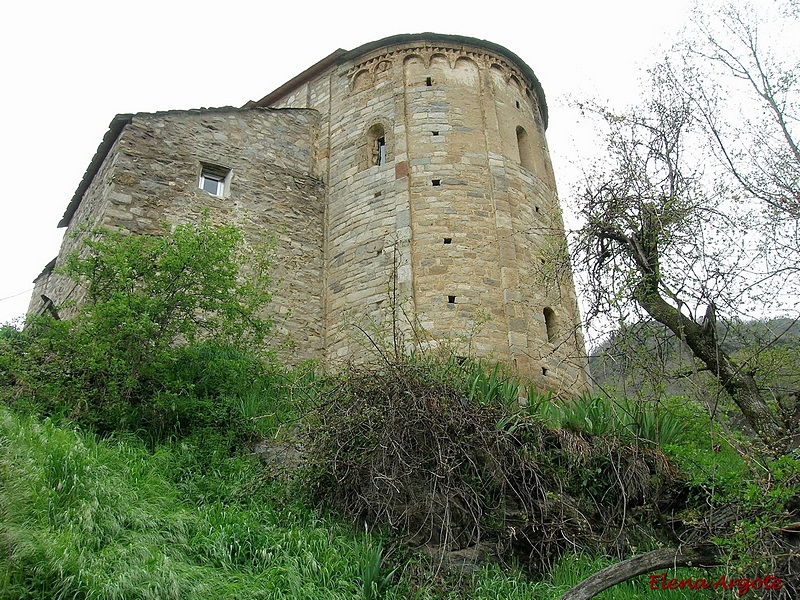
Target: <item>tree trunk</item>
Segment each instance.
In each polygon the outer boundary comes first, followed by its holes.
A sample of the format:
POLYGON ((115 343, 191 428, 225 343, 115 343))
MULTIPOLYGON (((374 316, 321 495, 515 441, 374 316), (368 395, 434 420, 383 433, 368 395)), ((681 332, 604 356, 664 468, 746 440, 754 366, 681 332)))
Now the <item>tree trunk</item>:
POLYGON ((635 299, 655 320, 669 328, 678 338, 686 343, 696 357, 702 361, 737 405, 751 426, 768 446, 777 451, 783 451, 789 445, 789 436, 775 414, 766 403, 752 375, 744 372, 732 362, 730 358, 720 347, 716 339, 715 323, 700 325, 664 300, 653 285, 649 285, 647 276, 635 289, 635 299))
MULTIPOLYGON (((720 564, 720 560, 715 548, 711 546, 703 546, 698 548, 686 549, 680 549, 664 548, 640 555, 608 567, 590 576, 564 594, 560 600, 587 600, 606 589, 640 575, 653 572, 655 570, 683 566, 712 566, 720 564)), ((644 590, 642 596, 647 595, 644 590)))

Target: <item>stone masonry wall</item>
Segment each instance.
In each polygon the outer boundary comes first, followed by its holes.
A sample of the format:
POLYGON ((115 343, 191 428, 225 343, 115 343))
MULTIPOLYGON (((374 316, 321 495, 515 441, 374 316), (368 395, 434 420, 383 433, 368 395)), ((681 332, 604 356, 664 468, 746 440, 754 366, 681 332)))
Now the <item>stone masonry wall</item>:
MULTIPOLYGON (((177 223, 196 220, 206 210, 214 221, 237 223, 254 244, 272 233, 277 236, 274 307, 281 333, 297 343, 294 359, 319 358, 329 366, 374 358, 373 341, 389 350, 398 339, 405 350, 443 348, 458 356, 474 356, 508 363, 540 388, 577 393, 584 390, 586 361, 572 276, 559 257, 567 250, 555 182, 546 142, 544 97, 530 70, 508 52, 478 40, 423 34, 369 44, 331 63, 277 100, 270 95, 271 108, 217 109, 135 115, 118 138, 73 215, 68 234, 88 224, 127 228, 136 232, 158 232, 161 220, 177 223), (225 195, 221 199, 198 188, 202 166, 213 165, 231 173, 225 195)), ((31 309, 41 309, 40 293, 58 303, 81 295, 59 276, 44 273, 37 281, 31 309)), ((66 237, 58 262, 77 245, 66 237)))
MULTIPOLYGON (((323 183, 313 175, 312 142, 319 117, 314 110, 215 109, 209 110, 136 115, 124 129, 83 198, 71 222, 57 263, 76 246, 68 235, 86 223, 126 229, 136 233, 161 233, 163 222, 174 224, 197 221, 206 211, 213 222, 232 223, 241 227, 249 244, 260 244, 275 235, 277 242, 273 272, 273 301, 270 311, 277 324, 275 346, 282 346, 287 338, 298 346, 291 356, 296 360, 319 358, 322 353, 322 303, 319 282, 322 277, 322 247, 323 183), (208 193, 198 187, 202 166, 214 165, 231 171, 223 198, 208 193)), ((64 293, 64 282, 56 276, 46 286, 57 305, 70 295, 64 293)))
POLYGON ((329 360, 357 358, 364 353, 362 328, 376 335, 388 333, 387 321, 394 315, 407 339, 427 347, 445 346, 458 354, 469 354, 510 363, 541 388, 580 391, 585 384, 585 352, 580 334, 577 304, 570 273, 557 271, 554 256, 566 247, 554 178, 545 139, 542 113, 522 74, 507 60, 480 47, 419 42, 380 47, 315 77, 274 104, 318 109, 322 119, 316 148, 319 172, 327 184, 325 235, 326 355, 329 360), (377 125, 385 132, 386 162, 381 165, 370 164, 370 130, 377 125))
POLYGON ((383 338, 382 344, 392 345, 390 338, 395 325, 406 339, 413 339, 411 329, 414 318, 410 260, 410 211, 408 199, 408 173, 403 130, 402 103, 398 104, 395 74, 384 72, 375 85, 352 87, 344 67, 327 73, 310 82, 278 102, 275 106, 310 106, 321 114, 320 131, 316 144, 317 167, 326 184, 324 305, 326 315, 325 358, 332 367, 343 360, 361 362, 375 353, 367 337, 383 338), (383 126, 386 143, 387 162, 382 165, 371 164, 371 150, 367 145, 368 131, 375 125, 383 126))
MULTIPOLYGON (((56 268, 63 264, 67 256, 82 249, 84 236, 96 228, 103 226, 105 213, 110 204, 110 198, 114 191, 114 182, 117 171, 117 158, 119 154, 119 138, 109 152, 109 158, 104 162, 94 178, 77 208, 64 235, 55 264, 56 268)), ((62 317, 69 317, 75 314, 75 308, 83 299, 85 295, 83 288, 71 279, 51 271, 42 273, 34 282, 34 288, 28 310, 28 314, 37 314, 41 312, 45 303, 44 297, 49 299, 62 317)))

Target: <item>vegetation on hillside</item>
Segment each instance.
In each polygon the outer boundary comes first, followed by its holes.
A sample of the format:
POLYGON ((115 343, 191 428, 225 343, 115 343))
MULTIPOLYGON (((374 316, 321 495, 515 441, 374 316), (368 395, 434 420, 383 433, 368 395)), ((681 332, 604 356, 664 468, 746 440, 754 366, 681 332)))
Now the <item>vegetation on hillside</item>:
MULTIPOLYGON (((575 240, 577 269, 584 274, 584 294, 589 318, 615 324, 617 341, 623 333, 634 333, 639 323, 651 320, 680 342, 679 351, 689 358, 687 368, 704 372, 704 382, 732 401, 745 424, 776 457, 797 447, 800 405, 797 385, 785 390, 776 385, 764 363, 785 331, 764 340, 749 339, 751 347, 734 354, 721 336, 735 331, 738 325, 753 320, 753 315, 778 314, 797 319, 800 270, 798 238, 800 183, 798 56, 791 45, 781 44, 800 30, 797 5, 784 1, 762 6, 760 16, 750 6, 715 3, 696 8, 692 25, 667 58, 649 70, 649 85, 642 98, 630 107, 619 109, 592 102, 581 103, 581 110, 596 117, 603 129, 604 158, 589 166, 577 199, 582 226, 575 240)), ((658 368, 658 357, 650 357, 648 368, 658 368)))
POLYGON ((528 598, 589 598, 579 581, 597 571, 592 592, 614 583, 606 598, 696 597, 696 590, 651 590, 670 579, 740 582, 709 591, 720 598, 741 592, 741 580, 761 581, 760 597, 791 598, 800 594, 800 472, 797 320, 748 321, 738 311, 742 303, 781 301, 797 287, 797 193, 799 155, 794 140, 796 71, 763 57, 749 22, 738 12, 722 12, 730 41, 699 20, 704 46, 687 46, 683 71, 666 64, 653 70, 654 95, 642 107, 622 114, 591 106, 608 124, 609 159, 586 182, 580 256, 593 279, 591 312, 620 323, 602 361, 625 360, 623 384, 603 383, 598 396, 562 397, 542 395, 499 367, 445 357, 399 355, 397 338, 371 365, 323 373, 312 363, 289 370, 268 352, 269 246, 248 248, 237 228, 201 222, 178 226, 157 237, 97 231, 61 270, 83 288, 85 301, 62 321, 50 315, 29 320, 25 331, 0 327, 0 598, 528 598), (732 131, 710 110, 725 98, 696 71, 698 54, 756 90, 762 116, 732 131), (694 160, 698 131, 722 162, 710 185, 694 160), (704 559, 681 572, 667 567, 688 557, 704 559), (783 579, 781 589, 763 589, 766 575, 783 579), (746 153, 735 134, 754 142, 746 153), (637 561, 658 571, 637 570, 637 561))
MULTIPOLYGON (((652 321, 643 321, 630 325, 625 325, 614 332, 589 355, 589 364, 593 385, 610 395, 652 398, 662 396, 698 396, 701 386, 707 390, 716 389, 710 377, 703 378, 704 368, 674 334, 663 326, 652 321)), ((750 321, 721 322, 717 324, 717 337, 726 353, 752 366, 758 379, 769 384, 774 397, 785 396, 800 386, 799 374, 795 366, 800 358, 800 322, 785 317, 750 321)))
MULTIPOLYGON (((200 597, 459 598, 556 597, 597 568, 647 549, 712 542, 725 569, 754 569, 785 546, 778 532, 790 517, 799 476, 797 461, 789 457, 754 467, 739 451, 746 440, 726 439, 698 404, 677 399, 658 403, 541 396, 498 367, 425 356, 385 358, 377 365, 321 375, 310 365, 288 370, 259 349, 270 322, 262 322, 267 287, 257 289, 258 303, 237 298, 241 267, 237 231, 203 223, 178 227, 162 240, 109 234, 92 240, 85 255, 70 260, 68 272, 86 285, 88 302, 70 319, 38 318, 24 332, 5 326, 0 335, 0 547, 2 597, 169 598, 200 597), (186 261, 208 250, 217 267, 181 281, 186 261), (217 299, 234 310, 205 315, 217 299), (723 507, 736 518, 718 517, 723 507)), ((614 589, 614 597, 636 597, 650 585, 646 577, 614 589)), ((786 563, 776 558, 769 568, 780 574, 786 563)))

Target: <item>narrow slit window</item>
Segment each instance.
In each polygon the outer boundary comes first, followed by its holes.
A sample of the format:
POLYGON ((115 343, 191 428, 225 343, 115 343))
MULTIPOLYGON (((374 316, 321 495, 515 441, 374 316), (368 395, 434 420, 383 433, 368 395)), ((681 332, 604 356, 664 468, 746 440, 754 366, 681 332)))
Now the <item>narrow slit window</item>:
POLYGON ((426 86, 432 86, 432 77, 427 77, 426 80, 426 86))
POLYGON ((376 148, 377 160, 376 165, 382 165, 386 164, 386 146, 385 137, 381 137, 376 140, 377 150, 376 148))
POLYGON ((548 342, 552 342, 555 340, 557 333, 557 322, 555 312, 549 307, 545 307, 543 311, 545 322, 547 334, 548 342))
POLYGON ((448 297, 448 303, 453 304, 457 303, 456 302, 456 296, 450 295, 448 297))
POLYGON ((520 104, 519 101, 515 101, 516 108, 518 109, 520 108, 520 104))
POLYGON ((451 244, 452 242, 452 238, 448 237, 445 237, 443 243, 446 244, 451 244))
POLYGON ((386 140, 386 135, 385 130, 382 124, 378 123, 370 127, 367 133, 367 138, 366 143, 367 147, 368 161, 367 166, 378 166, 385 165, 388 161, 388 150, 386 140))
POLYGON ((433 179, 432 182, 432 186, 437 187, 439 187, 441 184, 441 180, 439 179, 433 179))
POLYGON ((523 127, 519 126, 516 129, 516 135, 518 147, 520 165, 525 168, 532 171, 533 169, 533 156, 531 148, 529 136, 523 127))
POLYGON ((548 374, 548 369, 546 367, 542 367, 542 374, 543 376, 547 376, 548 374))

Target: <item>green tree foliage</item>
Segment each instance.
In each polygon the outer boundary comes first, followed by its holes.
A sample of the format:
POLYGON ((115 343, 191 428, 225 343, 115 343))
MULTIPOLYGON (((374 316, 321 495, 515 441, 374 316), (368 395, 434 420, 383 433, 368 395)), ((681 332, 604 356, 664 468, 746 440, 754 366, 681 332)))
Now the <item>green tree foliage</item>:
POLYGON ((95 239, 86 239, 88 255, 71 254, 63 271, 86 287, 87 302, 82 308, 80 320, 91 326, 99 336, 123 345, 126 351, 143 354, 172 346, 179 338, 191 343, 200 336, 211 334, 236 342, 247 341, 260 345, 269 331, 271 323, 258 315, 269 301, 269 248, 247 248, 241 232, 234 226, 216 226, 203 219, 200 223, 179 225, 170 234, 161 236, 131 235, 121 232, 105 232, 95 239))
POLYGON ((175 376, 186 357, 186 350, 212 338, 215 344, 233 346, 262 356, 272 323, 264 312, 269 301, 269 246, 250 248, 236 227, 203 222, 180 225, 160 236, 133 235, 122 232, 98 232, 86 240, 81 251, 69 256, 62 271, 85 290, 84 300, 75 308, 75 317, 59 320, 49 316, 33 318, 24 335, 4 339, 19 368, 9 365, 5 376, 18 384, 27 382, 26 390, 39 406, 50 404, 50 411, 60 411, 92 423, 102 431, 127 424, 131 428, 155 422, 178 409, 193 382, 175 376))

